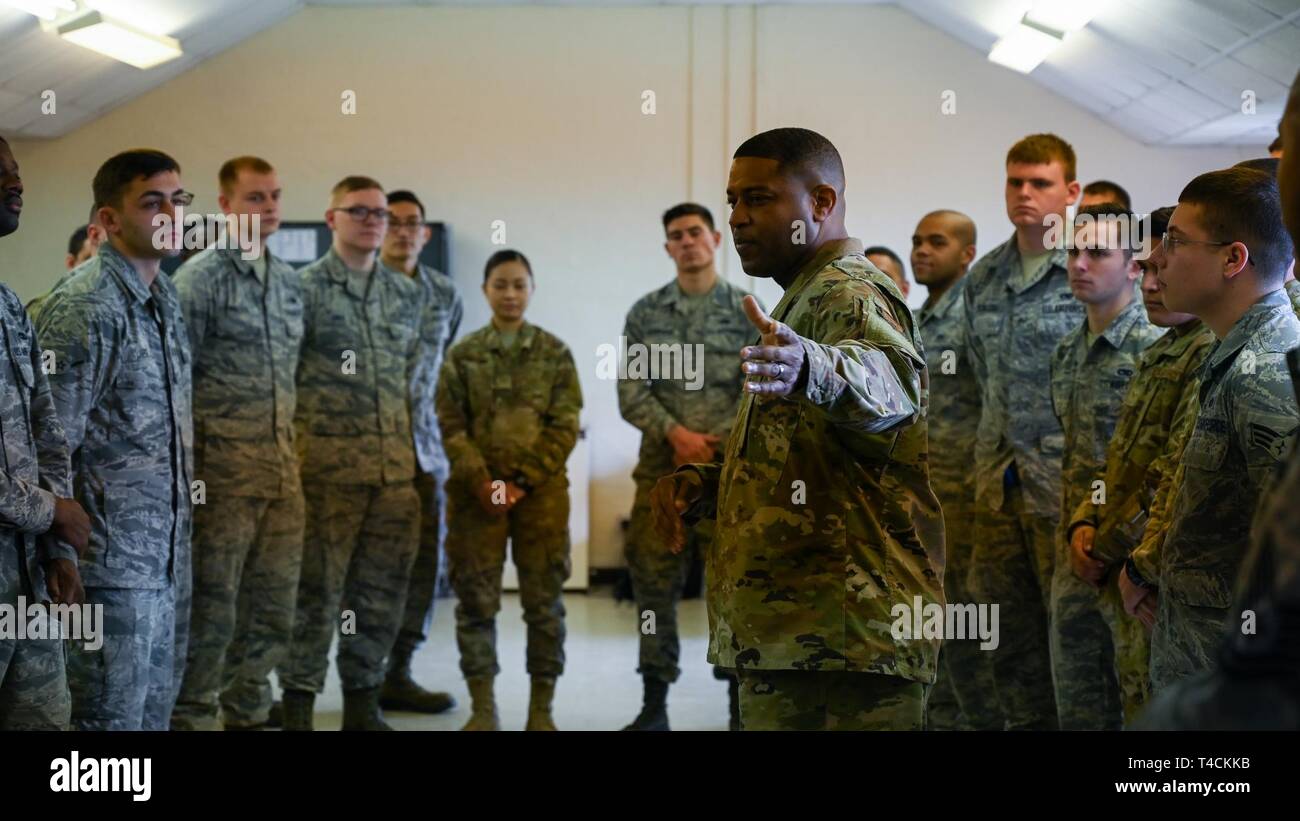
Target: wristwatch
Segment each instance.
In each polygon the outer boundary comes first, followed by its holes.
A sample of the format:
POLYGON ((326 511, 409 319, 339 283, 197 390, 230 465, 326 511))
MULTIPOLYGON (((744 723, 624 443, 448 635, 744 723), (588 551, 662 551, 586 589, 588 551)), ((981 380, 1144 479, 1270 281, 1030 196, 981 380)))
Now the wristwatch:
POLYGON ((1156 586, 1147 581, 1140 573, 1131 556, 1125 561, 1125 571, 1130 581, 1137 586, 1149 590, 1156 589, 1156 586))

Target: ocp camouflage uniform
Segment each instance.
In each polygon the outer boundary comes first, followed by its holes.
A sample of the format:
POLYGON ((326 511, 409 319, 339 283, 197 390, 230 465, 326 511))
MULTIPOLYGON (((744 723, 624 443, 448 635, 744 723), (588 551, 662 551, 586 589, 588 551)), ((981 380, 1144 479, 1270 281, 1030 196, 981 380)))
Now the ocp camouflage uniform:
POLYGON ((1015 236, 978 260, 967 277, 965 298, 968 353, 981 389, 981 413, 977 433, 974 466, 976 486, 975 541, 971 560, 970 591, 982 602, 999 604, 1000 645, 991 652, 998 698, 1008 729, 1055 728, 1057 717, 1049 656, 1048 606, 1061 503, 1061 462, 1064 438, 1052 409, 1050 390, 1050 354, 1065 335, 1082 321, 1086 311, 1069 290, 1065 251, 1057 248, 1026 278, 1015 236))
POLYGON ((376 261, 370 272, 351 271, 332 248, 325 256, 300 270, 304 327, 297 381, 297 406, 294 424, 307 516, 291 648, 278 673, 284 690, 322 692, 325 682, 331 638, 338 629, 337 665, 344 692, 370 691, 383 683, 386 661, 401 623, 409 577, 418 546, 419 499, 413 485, 415 458, 409 402, 411 379, 419 362, 421 334, 427 332, 427 305, 421 285, 376 261))
POLYGON ((626 543, 626 555, 638 613, 652 612, 656 618, 654 632, 641 631, 638 673, 671 683, 678 679, 680 647, 677 625, 677 609, 691 564, 708 553, 712 537, 711 521, 690 529, 687 547, 677 555, 668 550, 653 530, 649 497, 656 480, 675 471, 674 452, 666 433, 678 424, 695 433, 712 434, 725 441, 736 415, 744 380, 738 352, 758 335, 744 314, 741 300, 749 293, 719 278, 709 294, 687 296, 675 281, 641 298, 627 314, 623 335, 628 348, 629 369, 634 361, 634 346, 643 346, 643 361, 661 362, 650 346, 673 346, 664 350, 691 351, 697 385, 685 374, 632 373, 618 382, 619 407, 624 419, 642 431, 639 459, 632 475, 637 487, 626 543))
POLYGON ((1174 432, 1193 424, 1198 410, 1199 369, 1214 341, 1213 332, 1198 319, 1170 329, 1142 353, 1120 409, 1119 418, 1107 447, 1105 467, 1093 476, 1103 482, 1106 504, 1095 504, 1090 493, 1070 513, 1065 536, 1067 545, 1074 528, 1085 523, 1096 529, 1091 556, 1107 565, 1105 585, 1096 603, 1109 630, 1125 723, 1129 725, 1149 699, 1149 640, 1144 626, 1125 611, 1117 582, 1131 550, 1144 541, 1162 541, 1168 522, 1167 517, 1151 516, 1155 499, 1181 454, 1181 444, 1174 432))
MULTIPOLYGON (((974 599, 966 584, 972 547, 975 489, 971 468, 980 409, 980 393, 966 350, 964 333, 965 305, 963 295, 967 280, 964 275, 936 300, 928 301, 915 314, 923 343, 930 383, 928 420, 930 483, 942 506, 946 538, 944 588, 945 598, 948 603, 972 603, 974 599)), ((995 695, 989 652, 980 649, 977 641, 948 638, 940 648, 938 676, 927 700, 926 721, 928 729, 945 730, 1001 729, 1004 723, 995 695)))
POLYGON ((272 701, 268 676, 288 652, 302 558, 304 510, 293 437, 295 378, 303 332, 303 306, 299 276, 291 265, 264 251, 265 268, 260 272, 236 250, 210 249, 193 256, 172 277, 184 309, 193 357, 196 478, 205 484, 205 497, 195 510, 193 619, 203 626, 190 640, 186 671, 172 721, 173 729, 217 729, 265 724, 272 701))
POLYGON ((894 630, 901 610, 910 612, 917 604, 943 606, 943 524, 939 504, 929 484, 925 414, 928 388, 923 351, 912 317, 893 282, 865 259, 857 239, 829 242, 795 275, 771 315, 802 336, 807 365, 805 385, 794 398, 762 400, 746 392, 721 464, 683 466, 701 476, 704 493, 686 512, 688 519, 714 516, 718 527, 706 569, 710 623, 709 661, 739 670, 742 729, 921 729, 923 720, 923 686, 934 681, 940 642, 894 630))
POLYGON ((435 408, 436 386, 444 357, 457 333, 463 317, 463 300, 450 277, 421 263, 413 280, 424 288, 429 305, 428 320, 433 325, 422 335, 420 360, 411 383, 414 441, 417 459, 415 486, 420 498, 420 526, 419 547, 411 573, 403 619, 395 647, 409 656, 425 641, 433 617, 445 530, 445 485, 450 471, 435 408))
POLYGON ((527 672, 533 677, 556 678, 563 672, 565 627, 561 587, 570 574, 569 503, 566 461, 577 441, 582 397, 572 354, 559 338, 526 321, 509 346, 492 323, 468 335, 449 351, 438 383, 437 410, 452 471, 448 489, 448 553, 450 578, 457 597, 456 630, 461 669, 467 679, 497 675, 495 616, 499 610, 507 537, 518 573, 521 602, 527 627, 527 672), (526 485, 526 495, 503 517, 483 511, 473 489, 489 481, 516 481, 526 485))
MULTIPOLYGON (((20 596, 26 605, 50 601, 45 580, 45 564, 60 559, 77 562, 75 549, 45 535, 53 524, 56 498, 72 497, 70 456, 62 424, 53 403, 34 329, 15 293, 0 283, 0 455, 0 606, 13 609, 15 619, 27 619, 27 613, 18 609, 20 596)), ((0 730, 61 730, 69 727, 70 698, 67 686, 63 643, 59 638, 39 639, 0 638, 0 730)))
POLYGON ((1068 524, 1078 505, 1099 498, 1119 498, 1110 487, 1095 488, 1093 484, 1105 463, 1106 449, 1114 434, 1128 388, 1143 352, 1164 332, 1149 322, 1142 301, 1135 298, 1091 341, 1087 320, 1064 337, 1054 352, 1051 367, 1052 406, 1066 436, 1062 465, 1062 526, 1056 549, 1049 604, 1052 670, 1060 729, 1118 729, 1123 723, 1123 709, 1115 673, 1116 657, 1107 625, 1100 612, 1098 591, 1073 573, 1069 556, 1068 524))
POLYGON ((1285 361, 1285 352, 1300 345, 1300 323, 1281 288, 1257 300, 1210 353, 1201 373, 1199 416, 1185 446, 1175 483, 1178 489, 1172 508, 1172 523, 1162 549, 1156 622, 1151 641, 1151 678, 1155 694, 1176 681, 1208 667, 1230 611, 1232 586, 1249 545, 1251 519, 1272 472, 1285 458, 1294 440, 1300 417, 1285 361))
POLYGON ((190 347, 178 297, 172 281, 160 273, 148 288, 125 258, 106 242, 95 257, 49 295, 38 313, 36 327, 42 347, 55 357, 50 383, 54 403, 62 419, 72 457, 75 496, 91 519, 91 536, 80 567, 88 604, 103 604, 103 647, 91 652, 74 640, 67 645, 73 728, 83 730, 167 729, 182 678, 187 652, 192 575, 190 565, 192 450, 190 347))

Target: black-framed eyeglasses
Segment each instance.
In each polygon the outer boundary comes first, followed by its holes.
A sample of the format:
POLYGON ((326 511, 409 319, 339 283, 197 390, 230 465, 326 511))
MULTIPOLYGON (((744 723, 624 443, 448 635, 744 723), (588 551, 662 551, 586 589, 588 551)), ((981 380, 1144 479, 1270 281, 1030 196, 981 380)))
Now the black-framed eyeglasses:
POLYGON ((380 222, 387 222, 389 218, 389 211, 385 208, 369 208, 362 206, 355 206, 347 208, 330 208, 331 211, 341 211, 345 212, 354 220, 358 222, 363 222, 369 219, 380 222))
MULTIPOLYGON (((1232 245, 1236 241, 1206 241, 1185 239, 1173 236, 1168 232, 1163 232, 1161 239, 1161 245, 1163 250, 1166 255, 1173 255, 1178 247, 1184 245, 1203 245, 1215 247, 1220 247, 1232 245)), ((1253 257, 1248 257, 1248 262, 1253 265, 1254 261, 1253 257)))
POLYGON ((390 212, 388 218, 389 226, 391 230, 408 229, 418 229, 424 226, 424 222, 418 218, 413 217, 403 220, 396 217, 390 212))

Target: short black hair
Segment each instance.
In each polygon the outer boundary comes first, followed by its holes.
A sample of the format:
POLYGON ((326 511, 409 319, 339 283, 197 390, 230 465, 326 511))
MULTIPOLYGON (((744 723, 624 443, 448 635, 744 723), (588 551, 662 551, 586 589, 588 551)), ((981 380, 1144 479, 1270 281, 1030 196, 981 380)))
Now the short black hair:
POLYGON ((813 171, 840 191, 844 190, 845 174, 842 159, 838 151, 830 141, 819 133, 803 128, 787 127, 769 130, 750 137, 739 146, 733 154, 733 159, 744 158, 758 158, 776 160, 781 171, 791 168, 813 171))
POLYGON ((1260 278, 1267 284, 1281 283, 1294 252, 1291 238, 1283 224, 1280 196, 1276 177, 1253 169, 1233 167, 1201 174, 1188 183, 1179 196, 1179 203, 1198 205, 1202 211, 1202 225, 1212 241, 1241 242, 1246 246, 1260 278))
POLYGON ((866 248, 863 252, 863 256, 880 255, 888 257, 898 265, 900 270, 906 275, 906 268, 901 258, 892 250, 884 246, 877 245, 866 248))
POLYGON ((397 203, 410 203, 415 205, 419 208, 421 219, 425 217, 426 211, 422 203, 414 193, 408 190, 401 189, 395 190, 387 194, 387 201, 390 206, 397 203))
MULTIPOLYGON (((1129 227, 1128 232, 1136 231, 1136 217, 1130 210, 1117 201, 1108 201, 1080 208, 1076 211, 1074 224, 1077 226, 1082 216, 1092 217, 1095 224, 1109 220, 1123 220, 1129 227)), ((1133 243, 1134 235, 1126 232, 1127 243, 1121 248, 1126 258, 1131 257, 1134 251, 1133 243)))
POLYGON ((1232 166, 1234 168, 1246 168, 1277 177, 1280 165, 1280 158, 1267 157, 1265 158, 1255 158, 1242 161, 1237 163, 1232 166))
POLYGON ((1279 134, 1268 147, 1269 152, 1279 151, 1283 149, 1283 143, 1282 136, 1279 134))
POLYGON ((95 175, 92 185, 92 192, 96 208, 107 206, 120 207, 125 190, 137 179, 146 179, 160 173, 171 171, 180 172, 180 166, 172 157, 157 149, 133 149, 115 155, 103 163, 95 175))
POLYGON ((504 263, 511 262, 520 262, 527 270, 531 280, 533 276, 533 271, 527 257, 519 251, 510 248, 495 252, 488 260, 484 270, 484 283, 487 282, 493 269, 504 263))
POLYGON ((1132 207, 1130 195, 1121 185, 1109 180, 1097 180, 1087 184, 1081 192, 1086 195, 1093 194, 1098 194, 1106 196, 1108 200, 1117 203, 1128 211, 1132 207))
POLYGON ((79 254, 87 239, 88 235, 88 226, 81 226, 74 231, 69 239, 67 253, 75 258, 79 254))
POLYGON ((663 226, 666 231, 671 222, 682 217, 694 215, 699 217, 706 223, 710 230, 716 230, 712 214, 706 207, 692 202, 686 202, 673 206, 664 212, 662 218, 663 226))
POLYGON ((1176 206, 1165 206, 1152 211, 1149 216, 1150 222, 1150 236, 1158 241, 1167 230, 1170 219, 1176 206))

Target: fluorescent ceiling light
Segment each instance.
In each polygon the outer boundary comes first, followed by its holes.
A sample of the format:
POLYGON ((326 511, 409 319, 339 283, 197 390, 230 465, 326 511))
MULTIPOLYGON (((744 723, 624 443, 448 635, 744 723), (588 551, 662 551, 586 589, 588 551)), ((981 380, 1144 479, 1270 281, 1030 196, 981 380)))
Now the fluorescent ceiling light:
POLYGON ((61 13, 75 11, 77 7, 74 0, 5 0, 5 4, 26 12, 45 20, 53 20, 61 13))
POLYGON ((1098 12, 1097 2, 1079 2, 1079 0, 1039 0, 1025 16, 1025 19, 1039 26, 1063 33, 1075 31, 1084 28, 1098 12))
POLYGON ((178 41, 170 37, 151 34, 92 10, 58 24, 55 29, 61 37, 73 43, 142 69, 146 69, 181 56, 183 52, 178 41))
POLYGON ((1061 34, 1029 23, 1023 19, 1015 28, 996 42, 988 55, 989 60, 1022 73, 1029 73, 1041 63, 1062 41, 1061 34))

